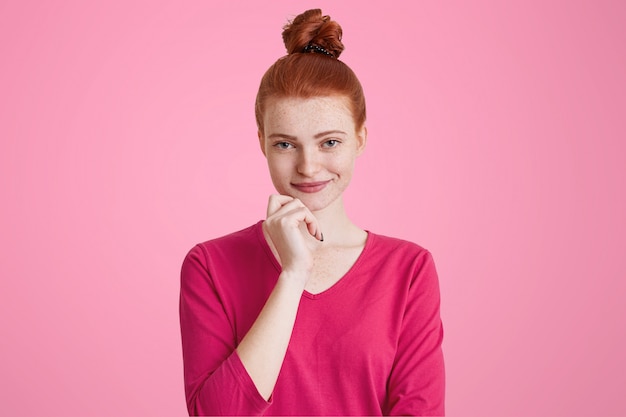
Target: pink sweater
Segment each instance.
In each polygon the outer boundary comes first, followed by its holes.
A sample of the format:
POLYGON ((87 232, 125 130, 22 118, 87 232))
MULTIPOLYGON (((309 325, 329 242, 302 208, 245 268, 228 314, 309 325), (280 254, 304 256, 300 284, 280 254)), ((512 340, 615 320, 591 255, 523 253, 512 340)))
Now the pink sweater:
POLYGON ((190 250, 182 265, 180 311, 184 366, 185 390, 189 415, 444 415, 444 367, 441 346, 443 332, 439 311, 440 299, 437 275, 431 255, 428 251, 410 242, 369 233, 365 248, 352 269, 333 286, 320 294, 303 293, 288 350, 270 401, 265 401, 258 392, 236 353, 235 349, 255 320, 274 287, 281 269, 263 236, 261 222, 241 231, 197 245, 190 250))

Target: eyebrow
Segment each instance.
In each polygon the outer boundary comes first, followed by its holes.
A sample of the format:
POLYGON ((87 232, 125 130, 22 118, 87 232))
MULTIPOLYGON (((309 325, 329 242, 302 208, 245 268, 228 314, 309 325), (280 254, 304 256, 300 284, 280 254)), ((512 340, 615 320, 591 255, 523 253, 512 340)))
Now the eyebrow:
MULTIPOLYGON (((318 139, 331 134, 341 134, 346 135, 346 132, 339 130, 328 130, 330 131, 326 131, 315 134, 313 138, 318 139)), ((292 140, 297 140, 297 137, 294 136, 281 133, 273 133, 267 137, 271 139, 276 138, 280 138, 292 140)))

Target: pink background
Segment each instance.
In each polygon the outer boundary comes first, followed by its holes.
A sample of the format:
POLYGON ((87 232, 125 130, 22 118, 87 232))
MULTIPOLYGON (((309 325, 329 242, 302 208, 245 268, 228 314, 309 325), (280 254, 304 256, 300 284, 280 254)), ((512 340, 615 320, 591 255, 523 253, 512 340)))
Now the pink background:
POLYGON ((373 231, 415 241, 432 250, 440 272, 447 372, 448 415, 515 416, 626 415, 626 236, 626 3, 620 1, 474 2, 349 1, 107 2, 0 1, 0 234, 0 415, 185 415, 178 319, 179 269, 183 257, 193 244, 247 226, 264 216, 267 195, 273 191, 257 141, 252 104, 262 72, 284 52, 279 31, 287 19, 309 7, 320 7, 343 25, 346 50, 342 57, 361 78, 368 100, 369 143, 347 195, 347 208, 358 224, 373 231))

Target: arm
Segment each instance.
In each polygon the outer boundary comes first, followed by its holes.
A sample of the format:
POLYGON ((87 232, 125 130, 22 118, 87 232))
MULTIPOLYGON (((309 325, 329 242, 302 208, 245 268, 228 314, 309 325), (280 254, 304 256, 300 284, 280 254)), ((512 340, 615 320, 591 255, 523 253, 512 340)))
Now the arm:
POLYGON ((223 308, 218 289, 211 276, 206 254, 198 246, 192 250, 183 263, 180 308, 187 402, 189 414, 232 415, 260 415, 270 406, 269 400, 279 374, 294 324, 300 299, 312 265, 311 245, 316 244, 309 230, 317 230, 316 222, 312 215, 300 202, 289 197, 273 196, 268 207, 268 218, 265 223, 273 247, 277 248, 283 268, 277 283, 256 320, 237 347, 229 320, 223 308))
POLYGON ((287 196, 273 195, 269 200, 266 220, 263 226, 272 246, 278 254, 282 269, 277 284, 255 322, 236 350, 259 392, 265 399, 269 399, 276 383, 293 329, 300 300, 313 266, 312 252, 315 244, 320 244, 312 236, 320 240, 321 234, 317 221, 308 209, 298 200, 287 196))
POLYGON ((388 385, 388 395, 386 407, 383 411, 385 415, 444 415, 445 378, 443 356, 441 348, 443 329, 440 317, 440 297, 437 273, 431 254, 425 251, 417 259, 414 267, 415 274, 410 287, 395 359, 388 385))
POLYGON ((213 279, 210 257, 203 247, 195 246, 188 254, 183 263, 181 273, 180 318, 184 368, 185 392, 189 415, 261 415, 270 405, 260 396, 236 352, 236 341, 231 322, 223 306, 219 284, 213 279))
POLYGON ((257 319, 238 347, 237 352, 243 364, 261 395, 265 400, 269 400, 279 375, 293 328, 303 288, 298 282, 297 277, 289 276, 289 272, 282 272, 274 289, 257 319))

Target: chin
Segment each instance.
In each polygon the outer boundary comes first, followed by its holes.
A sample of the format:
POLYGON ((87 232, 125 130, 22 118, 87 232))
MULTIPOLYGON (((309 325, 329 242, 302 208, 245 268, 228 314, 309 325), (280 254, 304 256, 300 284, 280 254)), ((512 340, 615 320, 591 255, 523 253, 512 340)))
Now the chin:
POLYGON ((302 193, 299 193, 292 195, 292 196, 301 200, 304 205, 312 212, 320 211, 326 208, 332 204, 336 199, 330 199, 324 196, 318 196, 310 194, 302 195, 302 193))
POLYGON ((308 193, 289 187, 276 187, 279 194, 286 195, 298 199, 312 212, 323 210, 333 204, 336 200, 340 198, 342 193, 335 195, 337 190, 326 189, 316 193, 308 193))
POLYGON ((329 206, 328 205, 320 204, 307 204, 305 201, 305 205, 312 213, 317 212, 322 210, 329 206))

